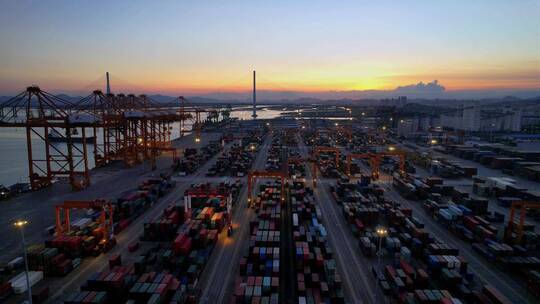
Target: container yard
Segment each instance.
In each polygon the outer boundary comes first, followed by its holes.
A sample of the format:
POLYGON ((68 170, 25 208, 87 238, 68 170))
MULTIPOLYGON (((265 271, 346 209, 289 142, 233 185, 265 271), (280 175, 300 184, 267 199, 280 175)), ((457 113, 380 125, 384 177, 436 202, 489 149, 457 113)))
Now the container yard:
POLYGON ((519 304, 540 303, 540 1, 221 1, 216 4, 203 1, 22 1, 3 1, 0 13, 0 275, 0 304, 519 304))
MULTIPOLYGON (((485 169, 452 158, 476 159, 473 150, 451 146, 428 161, 423 153, 411 153, 410 144, 401 143, 391 135, 378 132, 353 132, 355 125, 327 121, 321 126, 315 121, 259 120, 247 128, 233 121, 220 131, 200 131, 170 142, 177 150, 126 169, 96 169, 97 183, 77 192, 66 192, 61 200, 52 200, 41 225, 42 234, 31 236, 26 248, 32 300, 37 303, 435 303, 533 303, 539 300, 540 269, 537 202, 538 197, 533 187, 524 187, 516 178, 482 175, 485 169), (96 189, 115 178, 124 179, 113 191, 96 189)), ((18 303, 28 297, 24 257, 17 248, 5 254, 0 280, 0 296, 5 303, 18 303)), ((11 198, 20 204, 50 191, 62 192, 60 184, 11 198)), ((503 158, 489 161, 489 170, 507 169, 517 159, 503 158)), ((497 152, 477 154, 487 156, 497 152)))

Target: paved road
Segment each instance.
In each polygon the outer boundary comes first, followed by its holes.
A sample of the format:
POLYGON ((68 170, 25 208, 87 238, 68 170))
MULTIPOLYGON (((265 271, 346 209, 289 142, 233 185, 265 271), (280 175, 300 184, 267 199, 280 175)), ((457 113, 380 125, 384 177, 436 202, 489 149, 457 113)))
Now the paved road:
MULTIPOLYGON (((380 183, 385 190, 385 196, 390 199, 399 203, 403 206, 410 207, 413 211, 413 215, 422 221, 425 225, 427 231, 442 241, 459 249, 460 253, 469 263, 469 267, 478 279, 485 283, 490 284, 497 288, 501 293, 516 303, 529 303, 527 296, 527 292, 525 287, 503 271, 496 267, 472 250, 471 245, 457 237, 439 223, 423 210, 421 203, 408 200, 401 197, 389 182, 380 183)), ((391 177, 386 176, 387 180, 391 177)))
MULTIPOLYGON (((245 183, 241 193, 233 211, 233 225, 234 231, 232 237, 227 237, 225 231, 219 236, 218 242, 200 278, 199 285, 202 291, 200 303, 229 303, 233 293, 235 279, 239 271, 239 261, 243 253, 247 250, 247 246, 249 239, 249 222, 255 218, 255 214, 254 210, 250 208, 246 208, 248 189, 245 183)), ((268 151, 271 141, 271 135, 268 134, 252 167, 254 169, 264 169, 268 151)))
MULTIPOLYGON (((320 207, 324 222, 328 232, 329 237, 329 241, 333 249, 339 272, 343 280, 347 303, 383 303, 383 296, 381 291, 371 273, 371 262, 362 256, 359 249, 357 240, 352 233, 344 217, 328 191, 328 182, 324 179, 317 177, 317 187, 314 192, 316 200, 320 207)), ((307 148, 304 144, 302 140, 298 137, 299 146, 302 157, 307 158, 308 154, 307 148)), ((306 178, 308 185, 312 186, 312 177, 310 166, 306 164, 306 178)))

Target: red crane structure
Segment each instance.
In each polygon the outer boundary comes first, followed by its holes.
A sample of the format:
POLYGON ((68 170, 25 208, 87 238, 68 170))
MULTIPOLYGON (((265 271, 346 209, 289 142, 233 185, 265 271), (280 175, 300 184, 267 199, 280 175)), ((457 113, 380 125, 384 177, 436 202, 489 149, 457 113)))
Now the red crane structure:
POLYGON ((79 190, 90 184, 88 162, 88 155, 86 129, 99 125, 97 118, 90 113, 82 111, 74 113, 69 109, 74 105, 66 100, 41 90, 38 86, 30 86, 23 92, 0 105, 0 127, 21 127, 26 129, 26 136, 28 159, 29 178, 32 189, 39 189, 50 185, 54 178, 68 178, 74 190, 79 190), (77 143, 72 135, 79 128, 82 134, 77 143), (60 148, 55 142, 60 141, 67 143, 65 149, 60 148), (40 150, 45 157, 36 157, 34 153, 40 150), (23 120, 19 119, 19 112, 23 112, 23 120))
POLYGON ((351 176, 351 165, 353 159, 368 159, 370 164, 371 170, 371 175, 373 179, 378 179, 380 174, 380 164, 383 157, 393 157, 397 156, 399 159, 399 172, 402 176, 405 172, 405 153, 401 151, 395 151, 369 153, 351 154, 347 155, 346 169, 345 173, 349 176, 351 176))
POLYGON ((70 209, 94 209, 100 211, 99 222, 103 232, 103 239, 99 242, 104 243, 108 242, 113 233, 112 229, 113 225, 113 207, 111 202, 107 200, 96 200, 92 201, 64 201, 63 204, 56 206, 56 232, 58 236, 69 232, 71 228, 70 217, 70 209), (64 210, 64 221, 62 224, 61 214, 64 210))
MULTIPOLYGON (((42 90, 37 86, 30 86, 24 91, 0 105, 0 127, 16 128, 21 127, 26 129, 29 178, 32 189, 36 190, 51 185, 54 179, 67 178, 74 190, 81 190, 90 184, 88 145, 93 145, 94 166, 99 167, 105 166, 114 161, 122 161, 128 168, 146 160, 151 160, 155 165, 155 158, 163 151, 174 151, 171 144, 172 123, 193 119, 191 113, 195 113, 195 121, 193 127, 196 134, 196 141, 200 141, 201 124, 200 115, 204 111, 194 107, 188 110, 182 108, 180 113, 155 102, 145 95, 104 94, 98 90, 76 102, 69 101, 42 90), (93 136, 88 136, 88 129, 92 129, 93 136), (65 147, 56 143, 65 142, 65 147), (81 136, 73 136, 80 131, 81 136)), ((171 106, 178 107, 174 100, 171 106)))
POLYGON ((227 208, 228 217, 229 225, 232 220, 232 194, 229 188, 224 185, 218 185, 217 187, 213 187, 208 184, 201 184, 196 187, 192 187, 184 192, 184 205, 186 213, 191 209, 191 200, 193 197, 200 198, 216 198, 220 199, 220 204, 225 203, 227 208))
POLYGON ((519 221, 517 228, 517 241, 519 245, 523 237, 523 227, 525 223, 526 209, 540 209, 540 202, 517 201, 512 203, 509 217, 506 229, 506 234, 505 232, 506 239, 510 239, 513 231, 513 226, 515 225, 514 220, 515 210, 518 209, 520 210, 520 214, 519 221))
POLYGON ((369 161, 372 172, 371 174, 374 179, 378 176, 379 159, 378 158, 376 154, 372 153, 361 153, 357 154, 351 154, 347 155, 346 168, 346 173, 350 178, 351 174, 351 168, 352 160, 355 159, 368 159, 369 161))

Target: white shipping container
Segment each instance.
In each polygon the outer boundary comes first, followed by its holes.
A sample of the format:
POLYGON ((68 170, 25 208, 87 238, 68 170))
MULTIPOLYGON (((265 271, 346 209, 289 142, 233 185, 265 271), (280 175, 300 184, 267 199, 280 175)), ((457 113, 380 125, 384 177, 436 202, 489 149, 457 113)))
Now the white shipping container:
POLYGON ((453 258, 452 260, 452 256, 451 256, 446 255, 442 257, 446 260, 446 262, 447 268, 452 269, 456 268, 455 267, 455 262, 453 258))
POLYGON ((14 269, 24 265, 22 257, 17 257, 10 261, 7 265, 9 269, 14 269))
POLYGON ((454 265, 455 269, 458 269, 458 271, 460 267, 461 269, 461 263, 457 256, 452 256, 453 262, 454 260, 454 265))
MULTIPOLYGON (((22 272, 8 282, 12 283, 11 284, 15 293, 17 294, 21 294, 27 291, 27 286, 25 272, 22 272)), ((29 271, 28 276, 29 274, 29 280, 30 286, 34 286, 37 283, 43 279, 43 272, 39 271, 29 271)))
POLYGON ((77 228, 80 230, 85 228, 87 226, 92 222, 92 219, 88 218, 83 218, 79 219, 73 223, 72 222, 72 227, 77 228))

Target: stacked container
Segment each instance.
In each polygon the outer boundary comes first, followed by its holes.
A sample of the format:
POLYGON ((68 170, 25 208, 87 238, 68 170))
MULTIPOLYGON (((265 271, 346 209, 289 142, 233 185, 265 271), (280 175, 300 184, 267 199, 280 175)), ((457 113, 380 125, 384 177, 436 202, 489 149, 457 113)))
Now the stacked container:
POLYGON ((327 236, 326 229, 317 214, 319 214, 311 189, 307 187, 301 182, 294 182, 291 188, 291 202, 293 219, 298 219, 293 224, 292 234, 295 245, 295 259, 294 263, 297 274, 297 283, 296 290, 298 297, 298 303, 343 303, 344 299, 341 279, 335 267, 335 261, 332 255, 332 251, 327 241, 327 236))
POLYGON ((240 260, 240 280, 237 282, 234 293, 234 303, 279 303, 280 252, 280 221, 281 217, 280 192, 281 187, 278 183, 268 185, 262 185, 260 189, 260 193, 255 201, 259 207, 259 211, 257 219, 250 223, 250 240, 248 253, 240 260))

